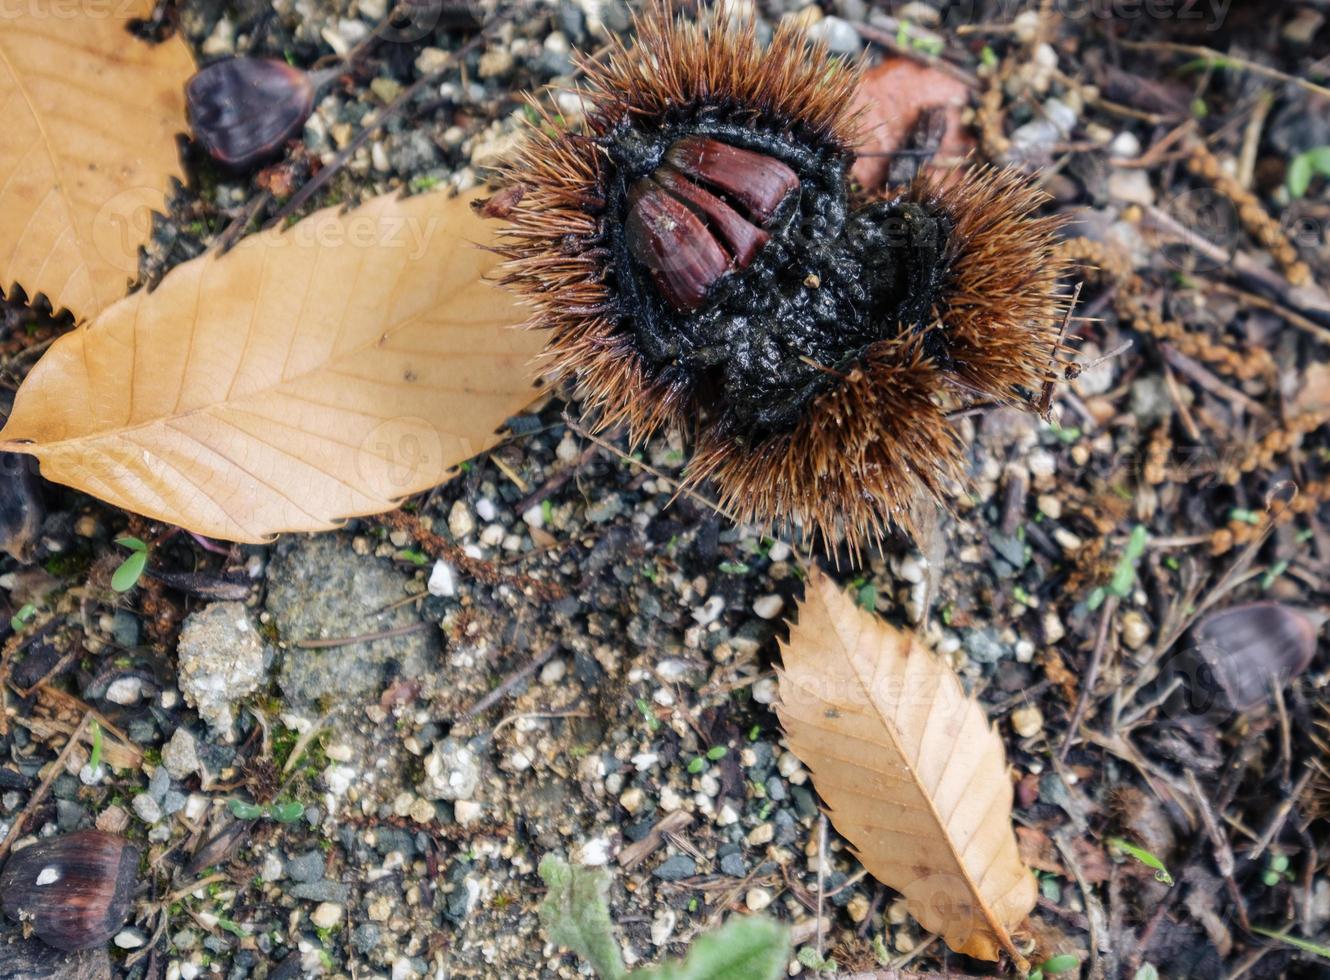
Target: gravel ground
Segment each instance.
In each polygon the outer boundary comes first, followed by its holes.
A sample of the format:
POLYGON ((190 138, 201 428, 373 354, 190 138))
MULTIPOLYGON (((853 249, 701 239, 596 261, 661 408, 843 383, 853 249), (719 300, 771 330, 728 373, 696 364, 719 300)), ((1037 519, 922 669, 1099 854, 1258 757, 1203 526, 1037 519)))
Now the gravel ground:
MULTIPOLYGON (((544 942, 536 916, 539 859, 550 851, 614 871, 611 906, 630 964, 682 953, 695 935, 731 914, 761 910, 792 923, 799 946, 815 942, 820 910, 827 951, 844 971, 876 969, 918 953, 913 966, 983 971, 923 935, 897 895, 868 879, 833 830, 825 832, 808 774, 784 747, 773 712, 775 639, 803 589, 792 543, 729 522, 697 497, 675 494, 685 449, 677 437, 659 437, 631 456, 568 425, 565 402, 552 398, 511 423, 511 439, 390 521, 353 521, 343 532, 212 553, 180 534, 154 549, 155 578, 124 600, 105 589, 127 516, 52 487, 38 565, 0 564, 12 609, 34 600, 57 611, 56 627, 26 645, 11 678, 21 691, 50 675, 117 725, 130 764, 92 772, 77 750, 38 812, 37 835, 92 826, 126 830, 150 849, 139 918, 114 941, 115 977, 575 977, 580 965, 544 942)), ((1034 930, 1042 950, 1086 952, 1087 906, 1068 868, 1114 890, 1114 935, 1137 935, 1163 900, 1148 871, 1110 863, 1091 836, 1126 832, 1189 869, 1187 909, 1152 925, 1147 958, 1166 977, 1221 975, 1236 931, 1231 912, 1205 905, 1225 889, 1214 865, 1194 858, 1142 774, 1215 773, 1242 740, 1274 754, 1280 726, 1265 715, 1193 742, 1150 732, 1148 763, 1088 748, 1054 762, 1099 618, 1085 597, 1109 573, 1135 520, 1163 535, 1207 535, 1232 509, 1254 507, 1262 487, 1136 487, 1133 472, 1159 422, 1173 417, 1172 375, 1134 357, 1109 359, 1075 383, 1060 427, 1005 409, 958 421, 972 447, 969 482, 922 548, 897 537, 840 575, 864 606, 921 629, 979 695, 1007 740, 1022 823, 1036 857, 1056 829, 1071 829, 1071 856, 1044 853, 1034 930)), ((511 147, 525 91, 575 82, 572 51, 595 51, 630 22, 621 0, 564 0, 523 9, 403 114, 365 142, 305 209, 401 188, 473 187, 511 147)), ((190 150, 190 184, 176 195, 144 261, 146 281, 201 252, 235 222, 276 212, 262 190, 284 200, 353 140, 367 119, 474 36, 467 18, 495 19, 487 4, 444 9, 440 25, 358 57, 321 92, 300 144, 260 173, 228 174, 190 150)), ((170 9, 201 60, 247 52, 323 68, 353 50, 386 15, 385 0, 278 0, 269 7, 186 2, 170 9)), ((1145 249, 1126 212, 1156 199, 1144 169, 1101 173, 1086 156, 1053 173, 1049 189, 1102 237, 1145 249)), ((27 801, 48 753, 39 719, 69 720, 71 705, 40 691, 9 700, 21 722, 1 737, 0 836, 27 801)), ((1122 603, 1109 678, 1122 679, 1155 639, 1176 587, 1157 563, 1122 603)), ((1295 883, 1248 885, 1252 920, 1279 922, 1292 910, 1323 939, 1330 924, 1330 884, 1312 852, 1295 883)), ((1259 595, 1304 604, 1324 603, 1325 530, 1315 521, 1276 536, 1262 568, 1315 549, 1307 575, 1274 574, 1259 595)), ((778 0, 759 9, 766 22, 799 15, 842 54, 864 50, 852 23, 897 24, 855 0, 810 7, 778 0)), ((1020 118, 1012 139, 1036 155, 1068 137, 1048 122, 1086 109, 1063 91, 1059 102, 1020 118)), ((1288 700, 1299 752, 1328 682, 1324 657, 1288 700)), ((1318 138, 1290 95, 1269 126, 1272 144, 1293 153, 1318 138)), ((1084 125, 1098 144, 1135 156, 1149 130, 1102 114, 1084 125)), ((9 305, 4 336, 35 344, 67 327, 9 305)), ((1275 789, 1248 774, 1230 816, 1258 827, 1275 789)), ((1249 977, 1327 975, 1277 948, 1249 968, 1249 977)), ((1115 348, 1125 333, 1103 304, 1089 313, 1109 319, 1082 347, 1083 361, 1115 348)), ((1300 359, 1272 316, 1255 313, 1245 332, 1300 359)), ((1192 322, 1237 320, 1237 303, 1218 295, 1192 322)), ((1204 548, 1179 554, 1198 575, 1210 561, 1204 548)), ((576 98, 555 96, 561 112, 578 112, 576 98)), ((1300 832, 1324 843, 1324 824, 1300 832)), ((1330 266, 1325 244, 1310 259, 1330 266)))

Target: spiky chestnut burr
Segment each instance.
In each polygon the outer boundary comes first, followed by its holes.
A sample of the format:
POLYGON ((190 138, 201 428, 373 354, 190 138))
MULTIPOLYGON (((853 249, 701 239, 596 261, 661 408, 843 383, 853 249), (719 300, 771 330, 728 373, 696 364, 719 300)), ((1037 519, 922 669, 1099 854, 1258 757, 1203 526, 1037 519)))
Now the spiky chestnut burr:
POLYGON ((885 201, 853 197, 846 177, 857 135, 850 107, 860 70, 833 59, 798 28, 784 23, 763 49, 751 25, 720 14, 702 23, 675 20, 660 6, 638 23, 636 45, 616 47, 606 62, 585 62, 587 122, 572 130, 543 115, 504 176, 503 280, 534 308, 528 326, 547 330, 551 367, 576 378, 584 412, 598 429, 626 423, 634 442, 671 423, 690 431, 696 446, 685 479, 715 481, 722 503, 744 521, 794 519, 829 540, 839 528, 852 549, 880 536, 892 520, 912 530, 908 508, 921 493, 937 496, 961 473, 962 450, 941 403, 956 392, 1026 407, 1051 376, 1065 302, 1058 296, 1062 266, 1052 251, 1058 222, 1035 214, 1044 197, 1016 174, 980 168, 946 184, 924 179, 885 201))

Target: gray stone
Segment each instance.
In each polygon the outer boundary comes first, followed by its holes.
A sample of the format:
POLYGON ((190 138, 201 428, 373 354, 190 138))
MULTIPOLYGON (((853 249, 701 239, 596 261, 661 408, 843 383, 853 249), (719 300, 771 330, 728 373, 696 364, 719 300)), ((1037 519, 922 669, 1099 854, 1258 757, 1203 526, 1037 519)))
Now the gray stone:
POLYGON ((362 922, 353 929, 351 939, 352 945, 363 955, 367 955, 377 948, 381 940, 381 928, 375 922, 362 922))
POLYGON ((119 646, 126 649, 133 649, 139 645, 141 634, 140 622, 134 614, 126 610, 117 610, 113 618, 111 631, 113 641, 119 646))
POLYGON ((180 782, 198 771, 200 767, 196 742, 192 734, 185 727, 178 727, 162 751, 162 765, 172 778, 180 782))
POLYGON ((170 790, 165 795, 161 803, 162 808, 164 813, 169 816, 179 812, 186 806, 187 800, 186 795, 176 790, 170 790))
POLYGON ((434 630, 325 649, 302 649, 293 645, 302 640, 351 636, 418 624, 418 613, 404 605, 382 612, 404 597, 410 577, 382 559, 359 557, 352 552, 347 541, 333 534, 304 538, 288 538, 278 545, 269 569, 267 608, 282 639, 291 645, 284 657, 278 681, 290 703, 307 705, 328 697, 340 703, 378 693, 392 676, 416 677, 438 656, 438 637, 434 630))
POLYGON ((808 33, 812 39, 825 41, 831 54, 848 55, 857 53, 861 46, 861 39, 855 28, 843 18, 828 16, 813 24, 808 33))
POLYGON ((297 884, 289 890, 293 898, 317 902, 332 902, 344 905, 350 898, 350 886, 329 880, 320 881, 297 884))
POLYGON ((234 719, 234 703, 257 689, 264 675, 265 649, 244 606, 238 602, 212 603, 189 616, 182 627, 178 649, 179 684, 184 697, 215 730, 228 730, 234 719))
POLYGON ((593 523, 605 523, 617 517, 623 511, 623 502, 618 493, 611 493, 593 503, 586 509, 586 518, 593 523))
POLYGON ((406 175, 429 169, 438 161, 439 150, 422 129, 412 128, 388 136, 387 147, 390 162, 395 170, 400 174, 406 175))
POLYGON ((286 873, 294 882, 301 883, 317 882, 323 879, 325 873, 327 862, 323 853, 315 850, 290 859, 286 865, 286 873))
POLYGON ((735 852, 726 855, 720 859, 719 866, 722 873, 735 878, 744 878, 747 873, 747 868, 741 853, 735 852))
POLYGON ((171 787, 170 776, 165 767, 161 766, 154 771, 149 782, 148 791, 154 800, 160 803, 171 787))
POLYGON ((981 630, 970 630, 965 637, 963 644, 967 654, 973 660, 979 663, 988 664, 995 663, 1006 655, 1007 649, 997 638, 995 631, 988 629, 981 630))
POLYGON ((435 745, 425 762, 426 777, 419 788, 420 795, 429 800, 469 800, 474 798, 480 779, 479 761, 474 752, 463 743, 450 738, 435 745))
POLYGON ((670 857, 654 870, 653 875, 661 881, 676 881, 691 877, 696 873, 696 864, 693 858, 686 855, 681 854, 670 857))
POLYGON ((56 800, 57 823, 61 831, 67 833, 77 830, 86 816, 85 808, 72 800, 56 800))
POLYGON ((132 806, 135 812, 145 823, 156 824, 164 817, 159 802, 148 793, 143 793, 134 797, 132 806))

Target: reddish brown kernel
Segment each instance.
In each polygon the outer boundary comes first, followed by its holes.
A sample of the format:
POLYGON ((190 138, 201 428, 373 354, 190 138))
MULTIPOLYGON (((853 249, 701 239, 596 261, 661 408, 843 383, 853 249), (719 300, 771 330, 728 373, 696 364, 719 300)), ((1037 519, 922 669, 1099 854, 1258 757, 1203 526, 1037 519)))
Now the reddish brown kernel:
POLYGON ((687 137, 674 144, 666 154, 667 162, 689 176, 707 183, 746 208, 753 219, 760 223, 769 221, 779 206, 800 184, 794 171, 780 160, 703 137, 687 137))
POLYGON ((741 269, 749 266, 769 237, 766 232, 752 224, 722 200, 689 180, 676 170, 667 166, 660 168, 653 176, 660 185, 690 206, 715 229, 732 255, 735 263, 741 269))
POLYGON ((637 181, 629 191, 629 210, 626 222, 627 241, 634 257, 645 266, 665 300, 680 311, 693 311, 701 306, 711 285, 729 270, 730 259, 702 220, 685 204, 673 196, 651 177, 637 181))

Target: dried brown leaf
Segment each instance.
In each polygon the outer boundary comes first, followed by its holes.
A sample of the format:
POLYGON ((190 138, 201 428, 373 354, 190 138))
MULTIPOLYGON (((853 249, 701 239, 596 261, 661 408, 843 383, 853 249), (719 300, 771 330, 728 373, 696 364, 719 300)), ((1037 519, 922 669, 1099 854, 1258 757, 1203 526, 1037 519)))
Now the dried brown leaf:
POLYGON ((910 913, 927 929, 939 933, 954 951, 994 961, 1004 949, 1021 967, 1025 965, 1010 936, 1037 903, 1036 881, 1020 859, 1011 821, 1013 789, 1006 772, 1003 742, 977 702, 967 696, 955 672, 915 638, 858 607, 829 577, 814 568, 788 641, 783 644, 778 712, 792 750, 809 769, 836 829, 853 845, 861 862, 874 877, 905 895, 910 913))
POLYGON ((130 295, 53 345, 19 390, 0 448, 36 455, 46 478, 84 490, 120 507, 210 536, 254 543, 282 531, 328 529, 345 517, 391 510, 401 498, 443 482, 460 462, 496 444, 496 429, 535 397, 533 360, 544 340, 534 333, 508 328, 524 318, 513 300, 483 278, 496 259, 480 247, 490 235, 466 199, 430 194, 407 199, 382 196, 351 212, 321 210, 288 231, 273 230, 250 237, 224 256, 209 253, 174 269, 154 292, 130 295))
POLYGON ((946 127, 936 153, 943 158, 964 158, 975 144, 962 123, 962 114, 971 94, 965 84, 948 74, 902 57, 890 57, 865 73, 854 98, 854 109, 862 113, 860 119, 864 134, 852 174, 865 189, 879 190, 888 175, 891 154, 903 148, 923 111, 936 107, 945 112, 946 127))
POLYGON ((129 0, 110 9, 71 16, 67 4, 16 4, 0 30, 0 97, 6 134, 0 142, 0 275, 0 288, 7 291, 17 282, 31 295, 44 294, 54 306, 88 319, 125 295, 127 283, 138 275, 138 248, 150 238, 152 212, 163 210, 171 178, 181 174, 175 135, 186 131, 184 84, 195 68, 187 47, 179 35, 152 46, 127 32, 127 18, 148 16, 152 0, 129 0))

